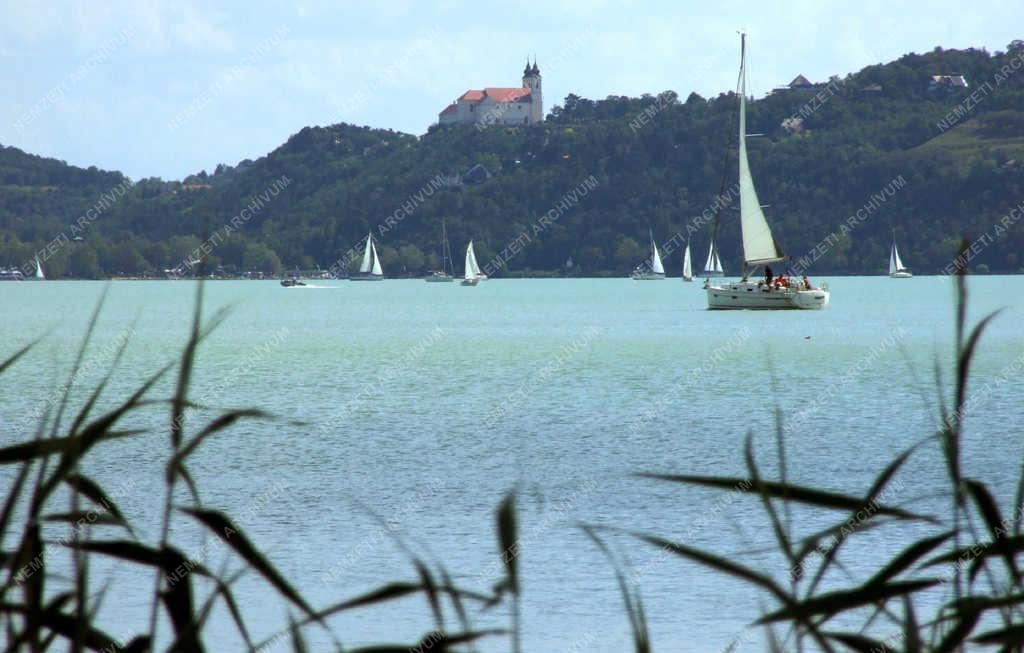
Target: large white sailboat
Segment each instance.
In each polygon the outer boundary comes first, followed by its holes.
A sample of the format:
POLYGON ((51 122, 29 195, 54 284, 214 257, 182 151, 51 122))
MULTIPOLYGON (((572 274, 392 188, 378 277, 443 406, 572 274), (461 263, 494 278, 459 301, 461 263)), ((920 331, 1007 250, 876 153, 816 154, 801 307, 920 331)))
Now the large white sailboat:
POLYGON ((475 286, 487 276, 482 274, 476 258, 472 239, 467 246, 464 265, 464 278, 460 285, 467 286, 475 286))
POLYGON ((709 280, 705 285, 709 309, 820 309, 826 307, 830 298, 827 289, 813 287, 807 279, 789 281, 784 274, 774 278, 767 267, 764 279, 757 281, 750 280, 749 273, 751 269, 787 259, 773 237, 758 198, 749 167, 746 144, 745 47, 745 33, 741 33, 741 60, 738 89, 739 101, 739 124, 738 145, 740 212, 743 252, 742 279, 737 282, 728 282, 712 285, 709 280))
POLYGON ((706 277, 721 277, 725 275, 719 255, 716 241, 713 239, 711 242, 706 262, 701 276, 706 277))
POLYGON ((380 280, 384 278, 380 260, 370 231, 367 238, 363 256, 358 273, 349 276, 349 280, 380 280))
POLYGON ((889 269, 889 276, 892 278, 910 278, 914 275, 904 266, 900 258, 895 239, 895 230, 893 230, 893 240, 890 254, 889 269))
POLYGON ((688 241, 684 252, 683 261, 682 280, 685 282, 693 282, 693 276, 691 258, 691 252, 689 243, 688 241))
POLYGON ((665 280, 665 274, 664 267, 653 234, 651 230, 650 235, 651 248, 652 252, 650 260, 640 265, 632 272, 631 277, 635 280, 665 280))

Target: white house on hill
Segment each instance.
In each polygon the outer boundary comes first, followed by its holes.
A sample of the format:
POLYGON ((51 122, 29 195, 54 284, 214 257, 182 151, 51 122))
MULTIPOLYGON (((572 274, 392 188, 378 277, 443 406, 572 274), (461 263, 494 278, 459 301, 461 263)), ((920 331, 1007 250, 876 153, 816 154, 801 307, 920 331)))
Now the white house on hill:
POLYGON ((487 87, 481 90, 468 90, 440 113, 438 123, 442 125, 456 124, 501 125, 517 125, 538 123, 543 120, 542 79, 536 61, 531 66, 527 60, 520 88, 494 87, 487 87))

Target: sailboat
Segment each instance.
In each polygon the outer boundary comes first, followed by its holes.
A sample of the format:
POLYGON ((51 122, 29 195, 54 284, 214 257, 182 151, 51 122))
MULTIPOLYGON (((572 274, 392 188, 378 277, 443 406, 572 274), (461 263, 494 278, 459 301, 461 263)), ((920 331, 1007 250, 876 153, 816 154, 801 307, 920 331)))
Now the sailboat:
POLYGON ((683 261, 682 280, 685 282, 692 282, 693 278, 690 247, 688 241, 684 252, 683 261))
POLYGON ((38 257, 37 255, 35 258, 36 271, 35 272, 34 278, 38 280, 45 280, 45 276, 38 257))
MULTIPOLYGON (((788 259, 775 240, 762 210, 753 181, 748 161, 746 144, 745 33, 741 31, 741 59, 738 88, 739 102, 739 125, 738 142, 740 213, 743 253, 742 277, 740 281, 712 285, 709 280, 705 285, 709 309, 821 309, 828 305, 830 296, 827 289, 813 287, 806 276, 801 280, 790 281, 785 275, 772 276, 769 264, 788 259), (766 265, 764 280, 752 281, 749 277, 749 269, 766 265)), ((716 234, 719 215, 716 214, 716 234)))
POLYGON ((446 224, 444 219, 442 219, 442 263, 441 270, 432 272, 423 279, 428 282, 454 282, 453 269, 453 263, 451 255, 451 250, 446 231, 446 224))
POLYGON ((377 251, 374 244, 371 231, 367 238, 363 256, 358 273, 349 276, 349 280, 380 280, 384 278, 382 269, 377 251))
POLYGON ((476 286, 485 276, 481 272, 476 258, 472 239, 468 245, 466 252, 464 268, 464 278, 460 285, 467 286, 476 286))
POLYGON ((706 262, 701 276, 706 277, 719 277, 724 276, 724 271, 718 253, 716 241, 713 239, 710 245, 706 262))
POLYGON ((652 251, 650 260, 639 266, 632 272, 631 277, 635 280, 661 280, 665 279, 665 273, 662 261, 657 246, 653 237, 653 231, 650 231, 650 239, 652 251))
POLYGON ((893 230, 893 239, 889 263, 889 276, 892 278, 910 278, 913 276, 909 269, 905 268, 900 258, 895 239, 895 230, 893 230))

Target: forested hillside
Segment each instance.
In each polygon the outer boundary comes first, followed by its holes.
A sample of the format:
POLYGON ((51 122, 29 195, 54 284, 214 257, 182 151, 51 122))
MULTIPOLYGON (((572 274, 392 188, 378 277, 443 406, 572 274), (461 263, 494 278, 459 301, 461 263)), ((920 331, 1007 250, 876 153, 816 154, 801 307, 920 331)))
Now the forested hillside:
MULTIPOLYGON (((444 217, 456 253, 473 237, 482 266, 505 250, 503 274, 625 274, 645 257, 648 227, 659 241, 669 241, 714 202, 725 168, 727 190, 735 178, 734 134, 735 95, 729 92, 710 99, 667 91, 659 95, 594 101, 570 95, 540 125, 520 128, 435 127, 422 137, 343 124, 304 128, 271 154, 177 181, 146 179, 130 182, 118 173, 77 168, 8 148, 0 148, 0 266, 24 266, 39 251, 50 276, 94 277, 119 274, 159 274, 190 259, 206 235, 219 234, 208 248, 209 265, 230 271, 331 267, 373 228, 388 275, 418 274, 437 264, 441 221, 444 217), (568 203, 564 197, 592 177, 597 186, 568 203), (521 246, 512 254, 505 246, 518 238, 521 246), (558 216, 535 228, 544 214, 558 216)), ((868 68, 816 88, 778 92, 749 104, 748 131, 765 135, 749 140, 751 166, 777 240, 795 260, 827 241, 808 270, 812 274, 881 273, 894 229, 908 266, 920 273, 940 271, 951 261, 960 234, 991 238, 972 263, 994 272, 1020 272, 1024 266, 1024 220, 999 221, 1024 209, 1024 47, 1004 53, 941 49, 868 68), (839 227, 897 178, 903 184, 844 235, 839 227), (932 75, 963 75, 970 86, 931 84, 932 75)), ((727 271, 737 270, 740 246, 736 211, 722 211, 721 246, 727 271)), ((706 225, 691 236, 696 258, 703 259, 710 235, 706 225)), ((679 249, 665 256, 669 271, 679 271, 679 249)))

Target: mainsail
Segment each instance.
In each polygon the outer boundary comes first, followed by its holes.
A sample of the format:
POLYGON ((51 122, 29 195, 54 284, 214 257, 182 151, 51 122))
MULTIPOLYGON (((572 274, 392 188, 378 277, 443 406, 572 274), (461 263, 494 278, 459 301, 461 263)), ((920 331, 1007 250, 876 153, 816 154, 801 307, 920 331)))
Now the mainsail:
POLYGON ((775 242, 762 210, 754 185, 748 162, 746 143, 745 46, 745 33, 741 37, 741 61, 739 91, 740 98, 739 121, 739 183, 741 224, 744 258, 746 265, 757 265, 782 260, 785 256, 775 242))
POLYGON ((721 276, 723 273, 723 269, 717 249, 716 242, 712 241, 704 268, 704 273, 709 276, 721 276))
POLYGON ((692 271, 691 256, 689 243, 688 242, 684 252, 683 265, 683 270, 682 275, 684 279, 691 279, 693 276, 692 271))
POLYGON ((35 278, 41 280, 46 279, 42 269, 38 256, 36 256, 35 261, 36 267, 35 278))
POLYGON ((889 273, 891 274, 905 269, 903 264, 899 256, 898 250, 895 241, 894 241, 892 246, 889 267, 889 273))
POLYGON ((359 272, 364 274, 370 272, 374 258, 375 258, 372 252, 372 231, 368 236, 366 243, 362 260, 360 265, 359 272))
POLYGON ((372 270, 372 275, 377 276, 383 276, 383 273, 378 254, 374 244, 373 245, 371 240, 371 248, 373 261, 372 270))
POLYGON ((652 273, 664 275, 664 267, 656 244, 653 238, 653 232, 651 238, 652 253, 651 262, 652 273))
POLYGON ((480 271, 475 254, 472 240, 468 244, 465 260, 464 278, 468 280, 477 279, 480 275, 480 271))

